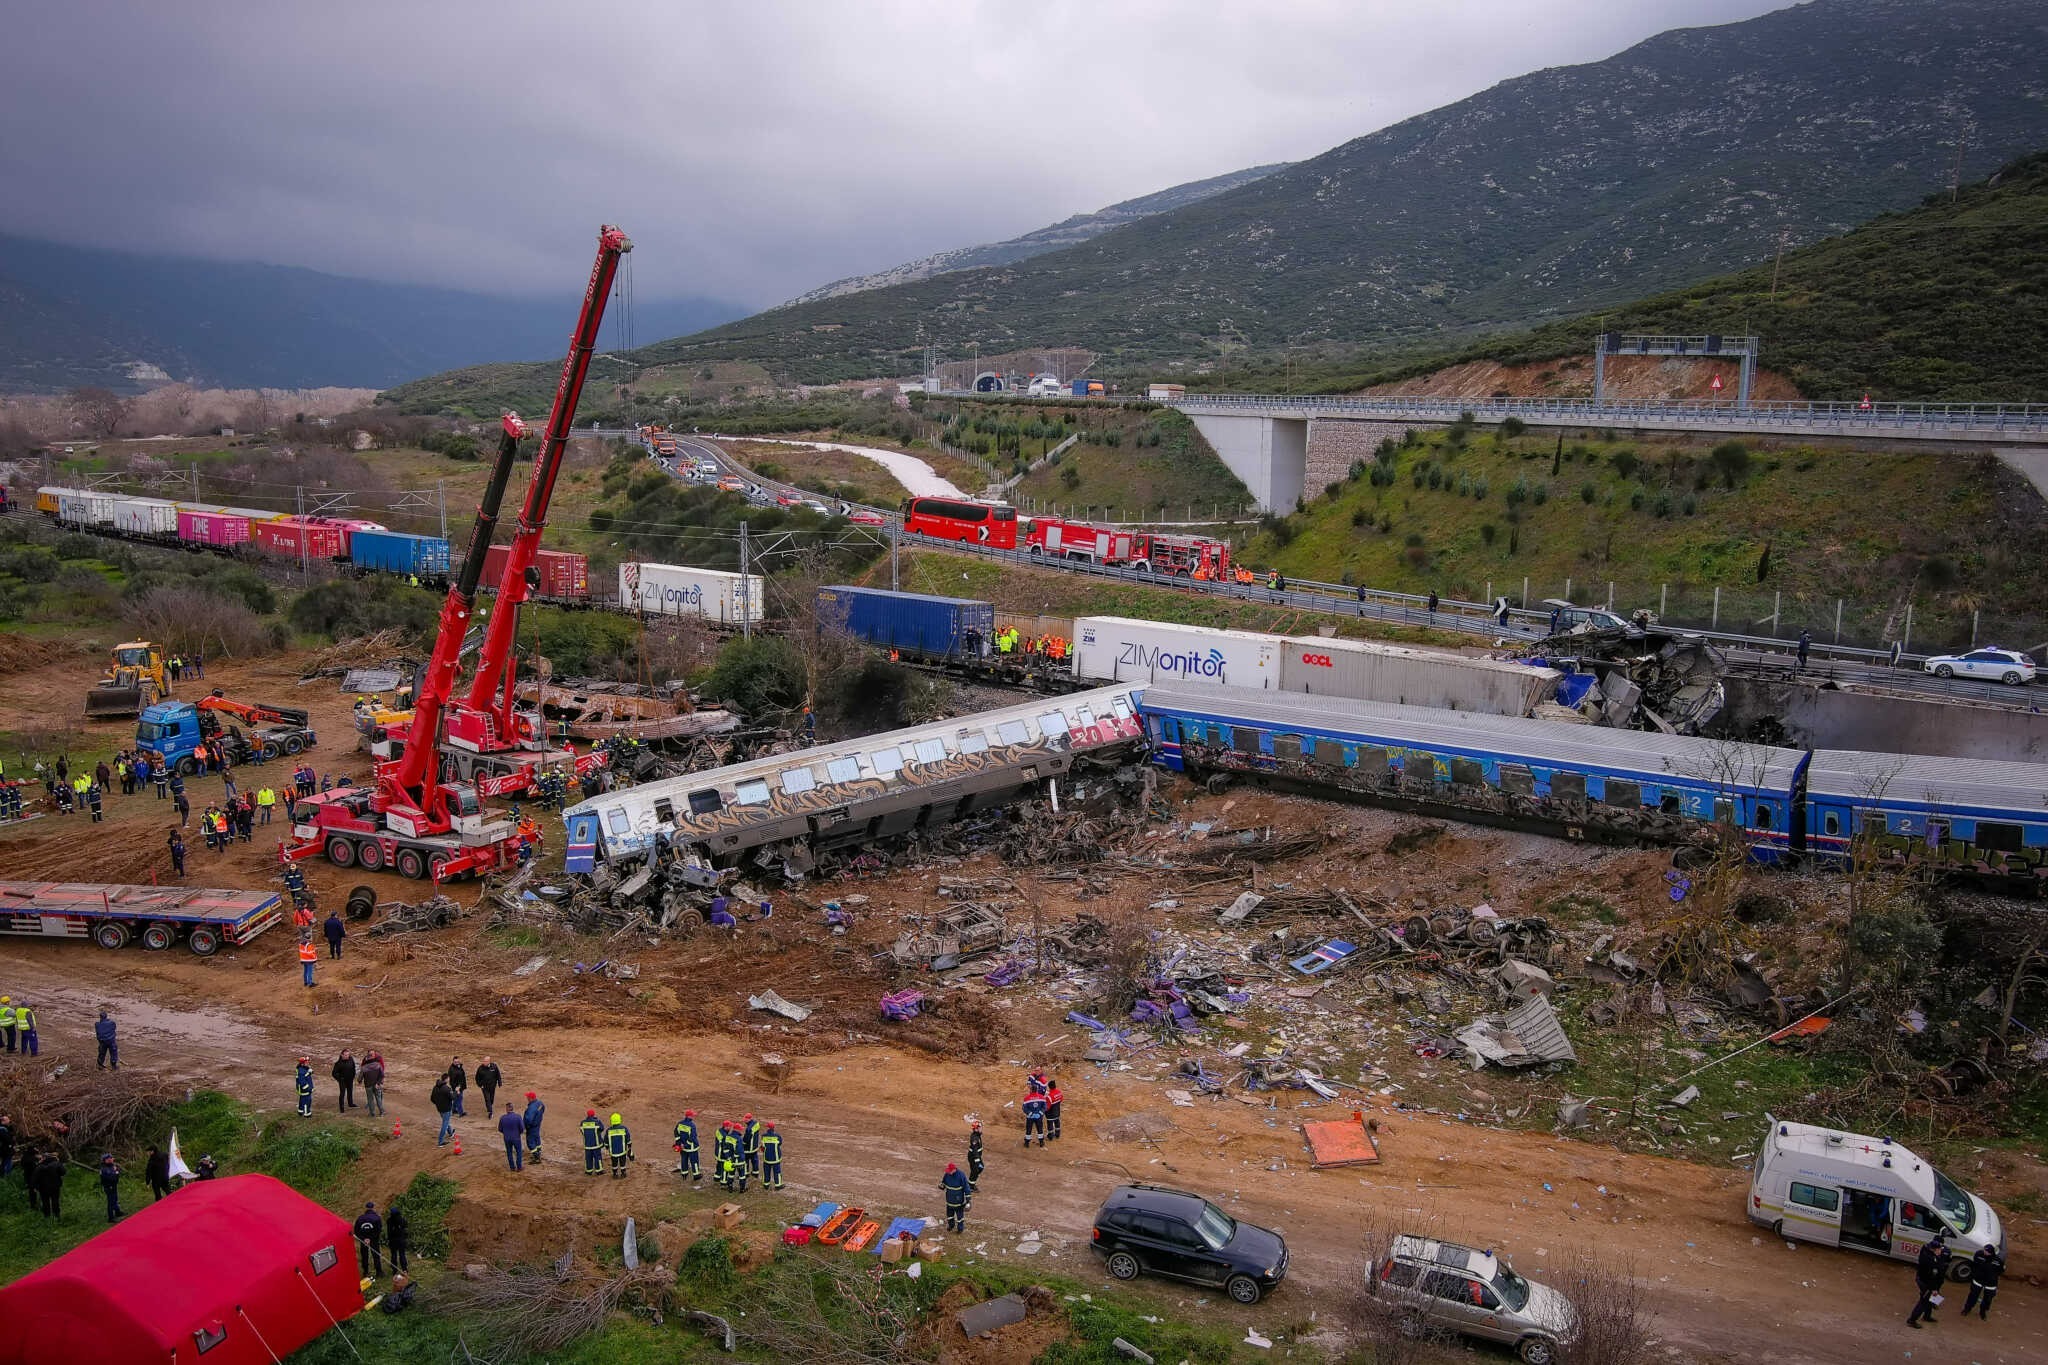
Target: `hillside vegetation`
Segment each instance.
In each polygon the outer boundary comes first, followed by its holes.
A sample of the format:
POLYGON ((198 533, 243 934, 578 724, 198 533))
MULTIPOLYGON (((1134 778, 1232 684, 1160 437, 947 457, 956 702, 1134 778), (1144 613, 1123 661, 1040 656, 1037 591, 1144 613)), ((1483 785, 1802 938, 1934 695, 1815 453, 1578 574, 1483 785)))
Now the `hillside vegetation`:
POLYGON ((1589 355, 1597 332, 1701 334, 1755 332, 1763 337, 1763 363, 1813 398, 1853 400, 1868 391, 1875 400, 2048 401, 2048 151, 2016 160, 1984 181, 1930 196, 1915 210, 1882 217, 1850 233, 1784 254, 1781 264, 1765 264, 1660 296, 1480 342, 1454 354, 1316 366, 1269 364, 1186 378, 1189 385, 1212 389, 1286 389, 1296 392, 1348 392, 1483 358, 1516 364, 1589 355))
POLYGON ((1645 608, 1700 625, 1712 619, 1717 588, 1722 628, 1765 628, 1776 605, 1781 633, 1833 638, 1836 601, 1842 598, 1844 639, 1872 641, 1900 636, 1911 604, 1915 646, 1968 642, 1972 612, 1981 612, 1980 637, 2025 647, 2045 638, 2039 581, 2048 557, 2048 510, 2031 487, 1992 456, 1920 451, 1892 452, 1617 439, 1613 434, 1506 436, 1459 427, 1384 447, 1293 517, 1271 520, 1246 548, 1246 558, 1293 576, 1479 599, 1490 589, 1520 604, 1526 576, 1531 602, 1568 595, 1581 603, 1613 601, 1623 611, 1645 608))

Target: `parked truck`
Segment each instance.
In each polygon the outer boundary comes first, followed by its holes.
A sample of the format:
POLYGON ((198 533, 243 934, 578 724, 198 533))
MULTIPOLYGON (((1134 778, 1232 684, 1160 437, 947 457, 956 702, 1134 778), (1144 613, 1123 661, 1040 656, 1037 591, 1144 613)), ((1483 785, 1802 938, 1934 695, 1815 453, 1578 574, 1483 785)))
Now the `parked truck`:
POLYGON ((281 920, 281 896, 268 892, 144 885, 0 881, 0 933, 52 938, 90 938, 104 948, 117 949, 136 939, 150 950, 168 950, 182 937, 193 954, 211 956, 224 944, 241 946, 281 920))
POLYGON ((209 741, 220 740, 230 761, 241 763, 259 756, 266 761, 282 756, 295 756, 318 743, 307 712, 302 709, 237 703, 215 694, 197 703, 161 702, 142 711, 136 741, 153 765, 163 761, 187 776, 199 771, 198 751, 209 741), (233 715, 251 723, 248 732, 221 717, 233 715))

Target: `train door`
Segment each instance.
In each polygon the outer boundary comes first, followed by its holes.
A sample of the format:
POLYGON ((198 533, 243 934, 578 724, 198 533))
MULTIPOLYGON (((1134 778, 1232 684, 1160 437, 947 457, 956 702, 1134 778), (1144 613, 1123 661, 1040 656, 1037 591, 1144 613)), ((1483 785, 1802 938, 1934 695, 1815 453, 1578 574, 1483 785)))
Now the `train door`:
POLYGON ((599 837, 599 819, 595 812, 581 812, 567 815, 567 838, 565 848, 565 871, 572 873, 588 873, 594 870, 596 848, 599 837))

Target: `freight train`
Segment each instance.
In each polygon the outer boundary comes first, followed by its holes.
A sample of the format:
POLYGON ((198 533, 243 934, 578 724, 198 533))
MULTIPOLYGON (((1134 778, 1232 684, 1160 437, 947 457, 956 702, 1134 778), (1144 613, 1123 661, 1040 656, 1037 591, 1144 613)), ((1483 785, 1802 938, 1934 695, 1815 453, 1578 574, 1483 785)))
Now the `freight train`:
POLYGON ((1199 778, 1238 776, 1319 794, 1340 793, 1415 813, 1609 842, 1686 845, 1733 828, 1756 860, 1845 864, 1859 838, 1876 857, 2013 889, 2037 890, 2048 878, 2048 765, 1853 751, 1804 750, 1487 715, 1452 715, 1437 709, 1222 686, 1162 685, 1143 688, 1138 706, 1157 764, 1199 778))

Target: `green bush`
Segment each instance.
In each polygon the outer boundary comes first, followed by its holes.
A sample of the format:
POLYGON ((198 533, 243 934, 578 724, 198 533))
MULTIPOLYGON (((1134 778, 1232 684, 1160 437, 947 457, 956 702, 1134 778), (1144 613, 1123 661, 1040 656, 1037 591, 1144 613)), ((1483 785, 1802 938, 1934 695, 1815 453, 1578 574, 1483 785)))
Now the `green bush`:
POLYGON ((1588 482, 1581 485, 1580 494, 1582 502, 1589 505, 1594 503, 1598 495, 1598 491, 1594 483, 1588 482))
POLYGON ((1747 478, 1751 463, 1750 451, 1742 442, 1732 440, 1716 445, 1709 456, 1710 463, 1721 476, 1726 487, 1731 489, 1747 478))
POLYGON ((729 1289, 737 1282, 737 1274, 731 1252, 731 1242, 723 1235, 712 1233, 699 1238, 688 1247, 677 1270, 677 1282, 701 1292, 714 1293, 729 1289))
POLYGON ((317 585, 300 594, 291 604, 287 616, 294 629, 336 640, 369 634, 394 626, 421 638, 432 632, 438 617, 439 600, 426 590, 412 588, 385 577, 366 579, 338 579, 317 585))
POLYGON ((447 1220, 461 1188, 456 1182, 424 1172, 418 1172, 401 1196, 389 1201, 389 1206, 402 1209, 407 1218, 411 1249, 422 1255, 444 1260, 451 1248, 447 1220))
POLYGON ((261 1131, 250 1163, 259 1171, 270 1174, 317 1200, 329 1200, 344 1175, 361 1156, 361 1129, 323 1123, 309 1128, 295 1118, 273 1120, 261 1131))
POLYGON ((1614 469, 1625 479, 1633 475, 1642 462, 1632 449, 1623 448, 1613 451, 1609 458, 1614 469))
POLYGON ((793 642, 781 636, 757 636, 729 642, 721 651, 702 689, 707 698, 728 702, 749 716, 799 709, 805 702, 807 679, 803 660, 793 642))

